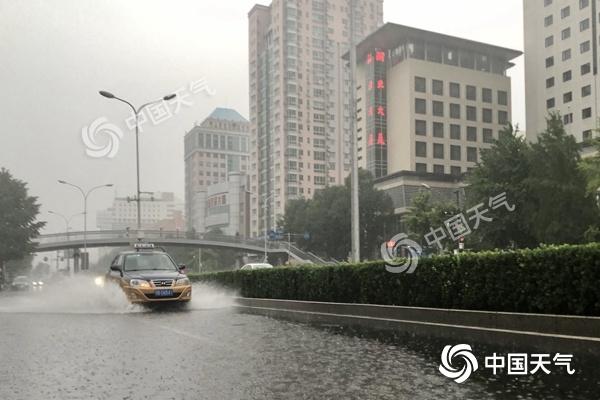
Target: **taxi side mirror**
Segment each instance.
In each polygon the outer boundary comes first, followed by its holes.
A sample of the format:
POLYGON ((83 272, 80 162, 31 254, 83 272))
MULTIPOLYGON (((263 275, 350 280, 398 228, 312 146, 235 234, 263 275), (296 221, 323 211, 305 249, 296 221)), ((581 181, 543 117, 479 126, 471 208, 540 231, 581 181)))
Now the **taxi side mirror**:
POLYGON ((184 272, 186 269, 186 265, 182 264, 179 265, 179 270, 180 272, 184 272))
POLYGON ((111 265, 110 268, 111 271, 115 271, 120 273, 121 276, 123 276, 123 273, 121 267, 117 265, 111 265))

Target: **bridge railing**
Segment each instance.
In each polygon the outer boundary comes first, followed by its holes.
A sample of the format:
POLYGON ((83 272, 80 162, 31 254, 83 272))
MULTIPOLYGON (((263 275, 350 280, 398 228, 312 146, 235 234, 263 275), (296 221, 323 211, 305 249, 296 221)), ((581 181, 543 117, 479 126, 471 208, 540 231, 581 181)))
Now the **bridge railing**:
MULTIPOLYGON (((124 239, 132 243, 136 242, 139 238, 146 242, 159 241, 163 240, 172 241, 179 241, 191 240, 248 245, 260 247, 264 247, 264 239, 246 239, 236 236, 220 235, 209 233, 203 233, 179 231, 153 230, 145 230, 141 231, 133 230, 105 230, 101 231, 88 231, 85 235, 83 231, 73 232, 68 232, 48 234, 38 236, 34 241, 39 245, 46 245, 69 242, 83 242, 84 238, 89 242, 104 240, 124 239)), ((280 243, 268 241, 266 246, 271 249, 278 249, 283 246, 280 243)))

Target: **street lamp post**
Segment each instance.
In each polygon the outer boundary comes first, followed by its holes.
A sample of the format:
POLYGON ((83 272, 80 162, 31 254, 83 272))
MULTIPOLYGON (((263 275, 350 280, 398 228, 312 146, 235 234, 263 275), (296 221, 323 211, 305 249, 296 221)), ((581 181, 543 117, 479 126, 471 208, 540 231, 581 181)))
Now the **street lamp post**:
MULTIPOLYGON (((79 213, 75 214, 68 218, 62 214, 57 212, 52 211, 48 211, 49 214, 55 215, 62 218, 64 220, 67 238, 67 241, 69 237, 70 223, 73 218, 80 215, 83 215, 83 213, 79 213)), ((67 253, 67 269, 69 272, 70 268, 70 258, 67 253)))
MULTIPOLYGON (((106 187, 112 187, 114 184, 107 184, 96 186, 88 190, 87 192, 79 186, 62 180, 58 180, 59 183, 73 187, 79 190, 82 195, 84 202, 84 209, 83 213, 84 217, 84 240, 83 238, 84 246, 84 253, 87 258, 87 201, 88 197, 94 190, 106 187)), ((87 259, 86 257, 84 267, 88 268, 87 267, 87 259)))
POLYGON ((264 230, 264 262, 268 262, 267 242, 268 228, 268 219, 267 206, 267 202, 273 197, 272 193, 270 196, 264 197, 262 203, 263 203, 264 223, 265 223, 264 230))
POLYGON ((142 110, 146 107, 164 101, 168 101, 176 97, 176 94, 170 94, 163 97, 162 99, 149 102, 144 104, 137 108, 129 102, 123 99, 118 97, 111 93, 106 91, 99 91, 99 94, 109 99, 114 99, 122 102, 130 106, 135 116, 136 125, 135 126, 136 148, 136 165, 137 187, 136 204, 137 202, 137 227, 138 233, 141 229, 141 201, 140 178, 139 144, 139 116, 142 110))

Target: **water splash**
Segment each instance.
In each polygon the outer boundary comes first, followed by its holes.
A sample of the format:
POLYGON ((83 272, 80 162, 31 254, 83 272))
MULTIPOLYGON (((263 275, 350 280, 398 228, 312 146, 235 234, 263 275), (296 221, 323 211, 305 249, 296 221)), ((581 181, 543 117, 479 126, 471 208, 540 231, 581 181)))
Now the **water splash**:
POLYGON ((88 275, 78 275, 73 277, 67 277, 58 281, 46 284, 42 290, 4 294, 0 298, 0 312, 9 313, 64 313, 85 314, 126 313, 143 311, 143 308, 131 304, 121 289, 115 285, 98 286, 95 281, 96 276, 88 275))
POLYGON ((205 284, 198 283, 194 283, 192 290, 192 299, 189 305, 188 309, 193 310, 203 310, 229 308, 235 306, 235 301, 236 293, 233 291, 205 284))

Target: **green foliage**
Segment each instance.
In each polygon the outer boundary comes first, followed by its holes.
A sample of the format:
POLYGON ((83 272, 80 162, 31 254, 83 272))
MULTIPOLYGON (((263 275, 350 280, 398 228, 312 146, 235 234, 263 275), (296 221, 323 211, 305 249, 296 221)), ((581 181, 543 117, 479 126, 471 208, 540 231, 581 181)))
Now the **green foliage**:
MULTIPOLYGON (((346 259, 350 251, 351 242, 350 195, 350 181, 348 178, 344 186, 331 186, 315 192, 314 197, 310 200, 303 199, 290 201, 287 205, 286 212, 281 224, 286 232, 302 235, 306 232, 310 234, 310 240, 301 239, 296 240, 299 246, 304 249, 326 257, 338 259, 346 259)), ((375 255, 378 247, 383 239, 383 228, 385 220, 390 218, 393 213, 393 207, 391 199, 385 193, 375 189, 372 176, 366 171, 361 170, 359 177, 360 225, 361 241, 361 255, 365 258, 375 255)))
POLYGON ((586 178, 579 165, 580 155, 574 138, 566 133, 560 116, 552 113, 547 121, 547 129, 540 134, 536 143, 530 144, 510 125, 505 129, 491 148, 481 152, 481 161, 468 178, 467 200, 469 208, 482 203, 487 209, 489 198, 506 192, 509 204, 517 206, 514 212, 509 212, 503 207, 490 211, 485 215, 494 219, 493 223, 484 223, 472 234, 467 237, 467 244, 469 248, 486 249, 516 247, 520 248, 537 246, 541 243, 555 244, 568 243, 581 243, 586 241, 586 231, 598 222, 598 210, 593 198, 586 190, 586 178))
POLYGON ((32 239, 38 236, 40 229, 46 224, 36 220, 39 210, 39 205, 36 198, 28 195, 26 184, 19 180, 12 177, 8 170, 2 168, 0 171, 0 266, 5 262, 12 260, 18 260, 24 257, 33 251, 34 247, 32 243, 32 239))
POLYGON ((584 245, 566 245, 502 252, 465 253, 458 256, 439 256, 420 259, 418 267, 414 274, 390 274, 380 261, 355 265, 286 267, 269 270, 224 272, 212 274, 194 275, 192 279, 222 286, 235 290, 243 297, 354 303, 514 312, 586 315, 600 316, 600 244, 584 245))
MULTIPOLYGON (((424 236, 430 232, 432 228, 444 226, 444 221, 451 217, 460 213, 460 211, 456 205, 451 203, 434 203, 431 198, 431 193, 428 191, 424 191, 415 196, 412 202, 410 211, 405 220, 409 235, 415 241, 424 245, 424 236)), ((442 245, 445 247, 451 243, 451 239, 447 238, 442 241, 442 245)))

